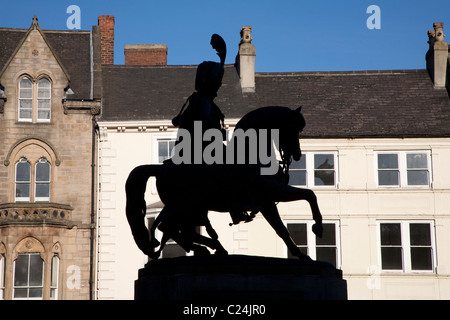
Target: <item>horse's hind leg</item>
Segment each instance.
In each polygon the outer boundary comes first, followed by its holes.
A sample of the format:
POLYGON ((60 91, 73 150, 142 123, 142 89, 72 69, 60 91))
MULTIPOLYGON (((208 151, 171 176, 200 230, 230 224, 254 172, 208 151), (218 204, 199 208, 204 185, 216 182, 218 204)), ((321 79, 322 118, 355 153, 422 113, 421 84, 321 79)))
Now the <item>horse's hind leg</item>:
POLYGON ((194 253, 194 255, 199 255, 201 256, 210 255, 210 253, 206 247, 196 243, 204 244, 199 241, 193 241, 198 239, 196 237, 195 227, 187 231, 185 227, 181 232, 176 231, 172 233, 168 233, 167 238, 171 238, 187 252, 189 253, 192 250, 194 253))
POLYGON ((261 211, 262 214, 278 235, 284 242, 288 248, 292 255, 304 260, 311 260, 307 255, 303 254, 300 250, 296 245, 290 236, 289 232, 281 219, 277 208, 275 204, 271 204, 264 207, 261 211))
POLYGON ((153 259, 158 259, 161 254, 165 246, 165 245, 170 238, 170 236, 165 233, 164 232, 160 243, 160 247, 155 253, 153 256, 149 256, 153 259))
POLYGON ((193 242, 204 245, 214 250, 216 250, 214 254, 218 254, 227 255, 228 253, 222 245, 218 240, 219 239, 212 239, 199 234, 195 232, 192 236, 193 242))
POLYGON ((213 228, 209 220, 209 218, 205 226, 207 232, 210 237, 215 240, 218 240, 218 236, 216 232, 213 228))
POLYGON ((228 253, 221 244, 218 240, 218 236, 208 220, 206 224, 206 228, 208 233, 211 237, 211 239, 198 233, 195 225, 186 226, 180 230, 181 231, 171 238, 174 240, 188 252, 193 249, 194 254, 205 255, 207 250, 205 246, 215 250, 215 254, 221 254, 226 255, 228 253))

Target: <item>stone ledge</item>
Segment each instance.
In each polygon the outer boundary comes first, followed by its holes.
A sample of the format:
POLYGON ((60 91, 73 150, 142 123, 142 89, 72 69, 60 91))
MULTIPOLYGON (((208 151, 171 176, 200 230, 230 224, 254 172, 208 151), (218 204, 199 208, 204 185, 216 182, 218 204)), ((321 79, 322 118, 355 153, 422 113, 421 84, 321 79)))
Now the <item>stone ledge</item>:
POLYGON ((90 101, 82 100, 67 100, 63 99, 63 102, 64 114, 83 114, 99 115, 101 110, 101 102, 97 100, 88 100, 90 101))
POLYGON ((36 223, 59 224, 69 227, 73 227, 72 216, 73 208, 69 205, 54 203, 4 203, 0 205, 0 225, 36 223))

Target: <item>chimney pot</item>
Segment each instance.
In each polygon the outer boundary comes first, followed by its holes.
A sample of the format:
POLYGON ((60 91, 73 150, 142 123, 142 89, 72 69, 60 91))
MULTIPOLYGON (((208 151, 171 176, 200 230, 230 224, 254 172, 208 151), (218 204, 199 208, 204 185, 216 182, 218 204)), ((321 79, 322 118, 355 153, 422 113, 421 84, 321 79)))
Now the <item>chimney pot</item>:
POLYGON ((438 22, 440 23, 434 23, 433 26, 435 31, 435 35, 436 41, 444 41, 444 36, 445 36, 443 32, 443 27, 444 23, 442 22, 438 22))
POLYGON ((427 33, 429 38, 429 42, 427 42, 431 44, 434 43, 435 33, 435 31, 433 30, 429 30, 427 33))
POLYGON ((243 26, 240 32, 241 38, 239 45, 239 49, 238 56, 236 60, 237 65, 237 69, 240 77, 241 87, 243 92, 255 92, 255 61, 256 51, 254 45, 250 43, 253 39, 251 36, 252 26, 243 26))
POLYGON ((448 44, 444 41, 443 22, 433 23, 434 31, 428 31, 428 34, 430 47, 426 55, 427 69, 433 81, 435 88, 440 89, 446 88, 447 71, 448 57, 449 56, 448 49, 448 44))
POLYGON ((240 33, 241 35, 241 40, 240 44, 243 43, 252 43, 250 42, 254 39, 251 36, 252 27, 250 26, 243 26, 240 33))

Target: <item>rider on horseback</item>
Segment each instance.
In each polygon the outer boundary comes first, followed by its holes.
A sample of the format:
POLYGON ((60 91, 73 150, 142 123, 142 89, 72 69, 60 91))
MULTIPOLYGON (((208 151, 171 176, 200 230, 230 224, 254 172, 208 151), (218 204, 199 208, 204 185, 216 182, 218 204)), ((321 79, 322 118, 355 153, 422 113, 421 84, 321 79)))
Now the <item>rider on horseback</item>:
POLYGON ((178 115, 172 121, 174 126, 185 129, 193 136, 194 132, 194 121, 201 121, 202 125, 203 131, 213 128, 219 130, 223 130, 223 126, 224 116, 219 107, 213 102, 216 96, 218 91, 221 86, 224 73, 224 64, 226 53, 226 45, 222 38, 218 35, 214 34, 211 39, 211 44, 218 52, 221 62, 219 63, 209 61, 205 61, 198 65, 195 82, 195 92, 190 96, 178 115), (187 103, 188 107, 184 110, 187 103))
MULTIPOLYGON (((226 54, 226 45, 223 39, 218 34, 213 34, 211 38, 211 44, 213 48, 217 50, 217 54, 220 59, 220 63, 208 61, 203 62, 198 66, 195 81, 195 92, 190 96, 178 115, 171 122, 176 126, 185 129, 190 133, 192 138, 194 135, 194 121, 202 121, 202 136, 207 129, 217 129, 222 132, 223 140, 226 140, 226 132, 224 126, 224 115, 220 109, 214 102, 215 97, 222 84, 222 80, 224 73, 224 65, 226 54), (188 104, 187 108, 184 111, 184 107, 188 104)), ((234 225, 242 221, 248 222, 252 220, 255 215, 249 215, 245 212, 237 211, 232 211, 230 214, 234 225)), ((217 174, 217 170, 223 170, 215 165, 209 165, 209 168, 205 167, 208 174, 217 174)), ((191 163, 194 163, 194 146, 192 143, 191 148, 191 163)), ((203 143, 202 152, 208 143, 204 141, 203 143)), ((180 143, 180 137, 178 137, 176 143, 180 143)))

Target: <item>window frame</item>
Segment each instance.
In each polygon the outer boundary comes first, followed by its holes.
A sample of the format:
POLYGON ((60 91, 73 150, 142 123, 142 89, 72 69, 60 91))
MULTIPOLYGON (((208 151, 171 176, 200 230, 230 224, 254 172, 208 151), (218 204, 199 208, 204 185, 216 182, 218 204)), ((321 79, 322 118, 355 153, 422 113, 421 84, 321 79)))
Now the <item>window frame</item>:
POLYGON ((50 290, 50 294, 49 299, 52 300, 58 300, 59 292, 59 274, 60 262, 60 258, 58 253, 54 253, 54 254, 51 259, 51 269, 50 290))
POLYGON ((173 142, 174 145, 176 141, 169 138, 167 139, 157 139, 156 144, 157 142, 157 150, 158 148, 157 155, 157 162, 158 164, 162 164, 163 162, 164 161, 170 158, 171 158, 173 151, 173 146, 171 150, 170 148, 170 144, 173 142), (168 152, 168 156, 162 161, 160 161, 160 143, 167 143, 168 152))
MULTIPOLYGON (((175 131, 173 132, 157 133, 153 134, 152 139, 151 159, 151 163, 154 164, 161 164, 161 162, 159 162, 159 141, 166 140, 174 141, 175 142, 177 137, 177 133, 175 131)), ((155 177, 150 177, 151 189, 151 193, 154 194, 158 194, 156 185, 156 181, 155 177)))
MULTIPOLYGON (((35 114, 36 122, 41 123, 48 123, 51 121, 52 91, 52 84, 51 80, 47 77, 40 77, 36 82, 36 88, 35 111, 36 109, 35 114), (48 101, 49 107, 47 111, 49 112, 49 116, 47 120, 47 118, 40 118, 39 115, 40 108, 39 103, 41 101, 48 101), (40 87, 39 84, 44 80, 48 81, 49 85, 48 92, 49 96, 48 98, 39 96, 39 91, 40 87)), ((48 108, 43 108, 46 109, 48 108)))
POLYGON ((4 300, 5 298, 5 279, 6 269, 5 271, 6 265, 6 259, 5 255, 0 253, 0 300, 4 300))
POLYGON ((161 162, 159 162, 159 141, 167 140, 168 141, 173 141, 175 142, 177 137, 177 133, 175 132, 167 132, 165 133, 157 133, 153 135, 152 140, 152 154, 151 156, 153 165, 154 164, 161 164, 161 162))
POLYGON ((18 254, 17 259, 14 260, 13 270, 12 295, 12 300, 43 300, 44 296, 45 283, 44 282, 45 266, 45 262, 41 257, 40 253, 30 252, 23 252, 18 254), (28 260, 27 281, 27 286, 15 286, 16 274, 16 265, 18 257, 22 255, 28 256, 28 260), (31 259, 31 255, 37 255, 42 261, 41 286, 31 286, 29 282, 30 282, 30 274, 31 262, 30 264, 31 259), (29 297, 29 290, 32 288, 41 288, 42 292, 40 297, 29 297), (16 289, 27 289, 27 297, 15 297, 16 289))
POLYGON ((32 186, 32 166, 29 160, 24 157, 22 157, 15 163, 14 174, 14 180, 15 184, 14 191, 14 201, 17 202, 31 202, 32 186), (27 181, 18 181, 17 179, 18 167, 19 163, 28 163, 29 167, 29 180, 27 181), (28 196, 26 197, 18 197, 17 194, 17 185, 20 184, 24 184, 22 185, 28 184, 28 196))
POLYGON ((21 122, 26 122, 30 123, 33 122, 33 107, 34 101, 33 103, 34 91, 34 83, 32 78, 28 76, 24 76, 20 78, 19 77, 18 86, 18 121, 21 122), (21 118, 20 111, 21 113, 21 102, 24 100, 29 100, 31 101, 31 117, 29 118, 21 118), (25 89, 29 89, 31 92, 31 97, 27 98, 21 97, 22 90, 24 90, 25 89), (31 88, 26 88, 22 88, 22 80, 23 80, 26 79, 31 83, 31 88))
POLYGON ((391 151, 375 151, 375 177, 376 185, 377 189, 431 189, 433 184, 432 165, 432 159, 430 150, 408 150, 402 151, 395 150, 391 151), (410 154, 425 154, 427 161, 428 183, 427 185, 408 185, 408 177, 407 156, 410 154), (396 154, 398 162, 398 169, 399 175, 398 180, 399 180, 397 185, 386 185, 380 184, 379 177, 379 163, 378 158, 380 154, 396 154))
MULTIPOLYGON (((287 219, 283 221, 287 229, 288 224, 306 224, 307 240, 307 249, 308 255, 311 259, 316 260, 317 254, 316 248, 321 246, 316 244, 316 235, 312 231, 312 227, 316 222, 312 220, 305 220, 287 219)), ((335 235, 336 257, 336 267, 338 270, 341 266, 341 251, 340 220, 323 220, 323 224, 335 224, 335 235)), ((284 257, 288 259, 288 248, 284 243, 284 257)))
POLYGON ((302 185, 290 184, 292 186, 297 187, 301 187, 313 189, 338 189, 339 183, 339 178, 338 151, 308 151, 306 152, 302 152, 302 155, 305 159, 305 169, 294 169, 290 168, 288 172, 304 170, 306 173, 306 185, 302 185), (334 169, 329 169, 334 171, 334 185, 316 185, 315 180, 315 173, 317 169, 315 169, 315 155, 332 155, 334 162, 334 169))
POLYGON ((23 75, 18 79, 17 116, 17 121, 21 123, 50 123, 52 118, 52 98, 53 84, 51 79, 48 75, 44 75, 34 78, 28 75, 23 75), (31 100, 31 118, 22 118, 20 114, 21 108, 21 100, 31 100), (31 98, 22 98, 21 93, 24 88, 21 87, 21 83, 23 79, 28 79, 31 83, 31 98), (39 101, 48 101, 49 107, 49 118, 39 118, 39 111, 41 111, 39 105, 39 101), (39 95, 40 85, 44 79, 48 81, 49 85, 48 92, 50 97, 42 97, 39 95))
POLYGON ((42 157, 35 163, 34 168, 34 202, 50 202, 51 182, 51 165, 49 161, 44 157, 42 157), (41 163, 45 163, 40 161, 45 160, 45 162, 48 166, 48 180, 44 181, 39 181, 37 180, 38 174, 38 164, 41 163), (48 185, 48 197, 38 197, 37 194, 37 188, 38 184, 44 184, 48 185))
POLYGON ((16 161, 14 168, 14 203, 45 203, 50 202, 51 196, 52 170, 52 163, 45 157, 41 157, 33 164, 30 160, 25 157, 20 157, 18 161, 16 161), (29 181, 17 181, 17 165, 24 159, 29 165, 30 169, 29 174, 30 178, 29 181), (49 181, 37 181, 37 166, 43 159, 48 164, 49 170, 49 181), (28 197, 17 197, 17 184, 29 184, 29 193, 28 197), (44 184, 48 184, 48 197, 36 197, 37 187, 38 184, 44 184))
POLYGON ((377 241, 378 261, 380 269, 382 273, 398 273, 411 274, 415 273, 430 274, 435 274, 437 265, 435 222, 434 220, 423 219, 425 220, 378 220, 376 224, 377 228, 377 241), (410 225, 412 224, 429 224, 430 228, 430 236, 432 260, 431 270, 412 270, 411 252, 410 225), (400 224, 401 239, 402 265, 402 269, 382 269, 382 263, 381 224, 400 224))

